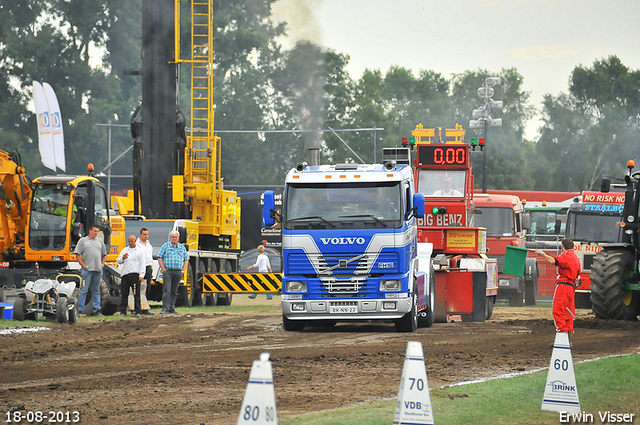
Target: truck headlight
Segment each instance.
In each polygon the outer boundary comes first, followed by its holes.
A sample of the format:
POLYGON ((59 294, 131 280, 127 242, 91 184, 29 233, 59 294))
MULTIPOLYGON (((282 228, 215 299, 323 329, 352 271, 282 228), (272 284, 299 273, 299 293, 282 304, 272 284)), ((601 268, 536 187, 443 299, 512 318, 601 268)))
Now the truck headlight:
POLYGON ((399 280, 382 280, 380 284, 380 291, 397 291, 401 290, 402 286, 401 281, 399 280))
POLYGON ((306 292, 307 290, 306 282, 300 281, 288 281, 286 284, 286 288, 287 292, 306 292))
POLYGON ((510 284, 510 283, 508 279, 499 279, 498 284, 500 285, 498 286, 504 287, 506 286, 507 288, 510 284))
POLYGON ((291 311, 296 311, 300 312, 302 311, 306 311, 306 304, 304 303, 299 303, 295 302, 291 304, 291 311))
POLYGON ((390 302, 387 301, 383 302, 383 310, 396 310, 396 307, 397 303, 395 302, 390 302))

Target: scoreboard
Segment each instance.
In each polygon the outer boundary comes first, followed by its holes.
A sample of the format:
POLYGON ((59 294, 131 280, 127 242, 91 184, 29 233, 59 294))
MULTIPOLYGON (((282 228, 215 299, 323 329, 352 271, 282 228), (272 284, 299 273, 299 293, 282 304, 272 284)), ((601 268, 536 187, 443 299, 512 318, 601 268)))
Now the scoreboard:
POLYGON ((418 145, 418 164, 425 166, 437 166, 456 167, 466 168, 469 163, 469 146, 465 144, 428 144, 424 145, 418 145))

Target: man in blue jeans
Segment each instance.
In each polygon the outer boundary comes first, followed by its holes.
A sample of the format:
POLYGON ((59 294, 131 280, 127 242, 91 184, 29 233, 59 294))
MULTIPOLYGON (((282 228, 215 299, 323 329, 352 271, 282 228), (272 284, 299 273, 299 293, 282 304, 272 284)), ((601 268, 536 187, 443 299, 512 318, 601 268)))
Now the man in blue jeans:
POLYGON ((172 314, 179 315, 175 309, 178 289, 185 270, 188 265, 189 257, 184 245, 179 243, 179 233, 173 230, 170 234, 170 241, 162 245, 157 257, 159 266, 163 273, 163 290, 162 302, 163 308, 160 314, 172 314))
POLYGON ((91 290, 92 296, 92 315, 97 316, 103 316, 101 312, 101 298, 100 291, 102 272, 106 259, 107 253, 106 247, 102 239, 98 238, 99 228, 97 225, 93 225, 89 231, 89 234, 79 240, 74 252, 77 260, 81 267, 81 276, 83 284, 78 297, 79 313, 83 313, 88 290, 91 290))

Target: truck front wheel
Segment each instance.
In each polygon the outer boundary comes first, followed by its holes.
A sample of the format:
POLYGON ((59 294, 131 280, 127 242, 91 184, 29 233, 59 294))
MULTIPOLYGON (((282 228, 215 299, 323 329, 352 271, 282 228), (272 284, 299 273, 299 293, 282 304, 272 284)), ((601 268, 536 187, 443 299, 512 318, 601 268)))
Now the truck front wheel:
POLYGON ((395 326, 397 331, 402 332, 413 332, 417 329, 418 325, 418 305, 417 307, 418 299, 415 291, 413 291, 412 298, 412 305, 411 310, 402 317, 395 322, 395 326))
POLYGON ((430 306, 427 306, 427 307, 419 312, 418 317, 418 326, 421 327, 430 327, 433 325, 434 321, 434 314, 430 306))

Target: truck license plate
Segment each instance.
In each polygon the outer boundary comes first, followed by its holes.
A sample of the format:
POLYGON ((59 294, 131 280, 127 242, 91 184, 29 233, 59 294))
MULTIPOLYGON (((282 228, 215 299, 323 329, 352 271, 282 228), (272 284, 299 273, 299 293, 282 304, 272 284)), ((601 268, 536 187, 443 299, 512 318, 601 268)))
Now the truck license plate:
POLYGON ((330 311, 330 313, 341 314, 345 314, 357 313, 357 306, 331 306, 330 311))

